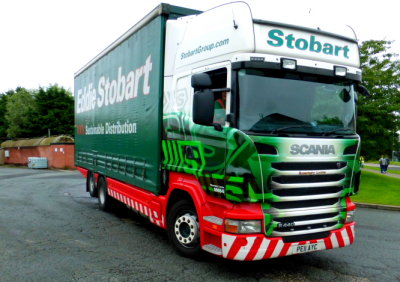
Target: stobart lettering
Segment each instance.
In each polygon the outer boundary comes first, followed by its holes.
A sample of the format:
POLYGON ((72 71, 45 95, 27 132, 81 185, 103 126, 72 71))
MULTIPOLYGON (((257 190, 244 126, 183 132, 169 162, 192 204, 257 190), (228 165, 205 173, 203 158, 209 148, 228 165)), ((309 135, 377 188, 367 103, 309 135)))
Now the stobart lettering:
POLYGON ((267 42, 270 46, 277 47, 285 46, 290 49, 295 49, 303 51, 308 51, 318 53, 322 53, 328 55, 339 57, 341 56, 349 60, 349 54, 350 48, 346 45, 342 46, 336 45, 326 42, 322 42, 316 39, 316 36, 310 34, 309 38, 297 38, 292 34, 286 34, 281 30, 277 29, 273 29, 269 31, 268 36, 270 40, 267 40, 267 42))
POLYGON ((302 145, 297 144, 293 144, 290 148, 290 153, 293 155, 297 155, 299 154, 304 155, 308 155, 312 154, 316 155, 320 154, 323 155, 327 155, 331 154, 335 155, 335 150, 334 145, 314 145, 300 144, 302 145))
POLYGON ((145 64, 133 70, 126 71, 124 75, 122 67, 119 67, 116 74, 117 79, 111 79, 107 76, 101 76, 98 81, 96 89, 92 82, 77 91, 77 99, 76 112, 81 113, 93 110, 97 107, 100 108, 136 98, 138 95, 140 82, 142 81, 143 85, 142 90, 143 95, 148 95, 150 92, 149 78, 152 67, 151 55, 146 58, 145 64))

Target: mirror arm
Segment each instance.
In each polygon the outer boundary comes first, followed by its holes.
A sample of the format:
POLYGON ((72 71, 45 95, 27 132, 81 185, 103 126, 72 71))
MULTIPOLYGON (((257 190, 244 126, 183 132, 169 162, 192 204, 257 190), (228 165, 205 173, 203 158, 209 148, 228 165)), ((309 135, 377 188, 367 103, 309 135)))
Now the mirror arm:
POLYGON ((213 123, 212 126, 214 126, 214 129, 218 131, 223 131, 223 128, 221 124, 217 123, 213 123))
POLYGON ((231 88, 214 88, 216 89, 212 89, 210 90, 214 93, 226 92, 230 92, 231 90, 231 88))
POLYGON ((367 97, 371 97, 371 95, 367 88, 364 86, 360 84, 358 86, 357 84, 356 91, 358 92, 362 95, 367 97))

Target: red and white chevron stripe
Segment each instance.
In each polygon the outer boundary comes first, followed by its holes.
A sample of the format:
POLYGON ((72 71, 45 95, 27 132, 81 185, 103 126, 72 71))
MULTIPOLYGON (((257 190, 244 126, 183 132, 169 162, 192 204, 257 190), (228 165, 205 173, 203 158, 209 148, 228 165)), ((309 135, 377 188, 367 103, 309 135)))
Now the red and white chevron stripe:
POLYGON ((124 203, 133 209, 149 217, 149 219, 152 223, 157 225, 161 227, 163 227, 165 223, 164 221, 164 217, 165 216, 161 215, 161 219, 157 211, 153 211, 150 207, 146 205, 142 202, 136 199, 131 198, 124 195, 110 188, 108 188, 108 194, 119 201, 124 203))
POLYGON ((355 223, 351 223, 338 230, 332 231, 330 236, 324 239, 288 243, 284 243, 282 239, 278 238, 267 238, 262 235, 253 236, 245 235, 222 234, 222 254, 224 258, 235 260, 244 260, 248 261, 253 260, 260 260, 296 254, 299 246, 302 245, 316 244, 310 251, 322 250, 343 247, 354 243, 355 223))

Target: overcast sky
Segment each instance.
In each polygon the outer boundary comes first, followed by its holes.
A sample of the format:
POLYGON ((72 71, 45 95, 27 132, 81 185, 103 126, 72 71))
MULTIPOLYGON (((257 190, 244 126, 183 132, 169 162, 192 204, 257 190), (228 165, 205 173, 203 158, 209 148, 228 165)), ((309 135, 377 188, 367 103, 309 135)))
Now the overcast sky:
MULTIPOLYGON (((0 93, 20 86, 31 89, 57 84, 73 91, 73 81, 74 73, 126 31, 161 2, 153 0, 13 0, 0 0, 0 93)), ((362 1, 340 0, 331 1, 315 0, 248 0, 255 18, 266 19, 272 14, 285 14, 294 19, 298 18, 318 22, 322 20, 336 21, 342 24, 350 25, 355 31, 359 40, 363 41, 372 39, 379 40, 394 40, 392 52, 400 54, 399 10, 398 0, 382 0, 378 1, 366 0, 362 1)), ((214 0, 165 0, 166 3, 201 10, 205 10, 230 1, 214 0)))

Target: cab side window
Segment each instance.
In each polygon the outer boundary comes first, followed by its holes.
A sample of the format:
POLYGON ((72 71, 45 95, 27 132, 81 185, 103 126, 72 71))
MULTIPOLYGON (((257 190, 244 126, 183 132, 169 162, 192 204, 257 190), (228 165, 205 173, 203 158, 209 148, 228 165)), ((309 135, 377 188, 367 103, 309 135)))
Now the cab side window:
POLYGON ((222 89, 227 87, 227 70, 228 69, 224 68, 219 69, 208 72, 212 82, 212 89, 216 90, 214 93, 214 123, 218 123, 224 126, 226 118, 226 97, 227 93, 222 91, 217 91, 218 89, 222 89))

